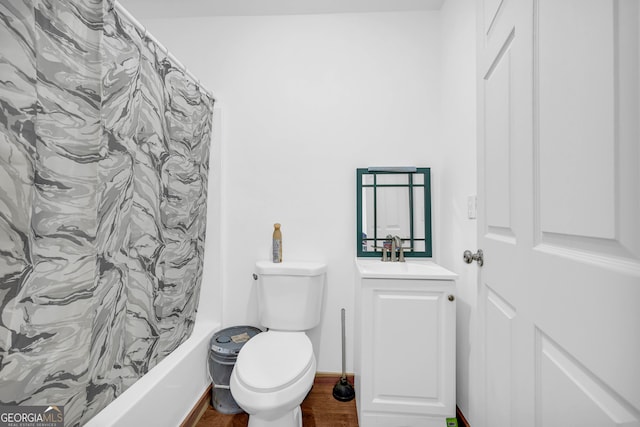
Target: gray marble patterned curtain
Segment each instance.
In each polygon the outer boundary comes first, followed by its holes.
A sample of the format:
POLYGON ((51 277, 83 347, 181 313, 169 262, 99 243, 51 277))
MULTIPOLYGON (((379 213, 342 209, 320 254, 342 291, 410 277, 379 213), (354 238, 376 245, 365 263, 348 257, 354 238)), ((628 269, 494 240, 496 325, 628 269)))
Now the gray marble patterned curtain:
POLYGON ((152 41, 116 13, 110 0, 0 0, 0 405, 65 405, 66 426, 82 425, 183 342, 192 332, 199 295, 204 251, 208 165, 213 100, 182 72, 152 41))

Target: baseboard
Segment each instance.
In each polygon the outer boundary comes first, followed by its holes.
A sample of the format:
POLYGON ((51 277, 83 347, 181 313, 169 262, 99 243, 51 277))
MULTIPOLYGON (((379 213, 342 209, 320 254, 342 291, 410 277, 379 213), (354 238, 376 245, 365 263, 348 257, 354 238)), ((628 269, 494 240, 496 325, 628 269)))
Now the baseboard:
MULTIPOLYGON (((341 373, 317 372, 314 380, 314 384, 330 384, 337 383, 340 379, 342 375, 341 373)), ((347 373, 347 379, 349 383, 353 384, 354 378, 353 374, 347 373)))
POLYGON ((464 416, 459 407, 456 407, 457 412, 457 416, 458 420, 461 424, 462 425, 458 427, 470 427, 470 425, 469 423, 464 416))
POLYGON ((212 387, 210 384, 209 386, 198 400, 195 405, 185 419, 181 424, 180 427, 195 427, 200 419, 204 413, 208 408, 210 404, 212 387))

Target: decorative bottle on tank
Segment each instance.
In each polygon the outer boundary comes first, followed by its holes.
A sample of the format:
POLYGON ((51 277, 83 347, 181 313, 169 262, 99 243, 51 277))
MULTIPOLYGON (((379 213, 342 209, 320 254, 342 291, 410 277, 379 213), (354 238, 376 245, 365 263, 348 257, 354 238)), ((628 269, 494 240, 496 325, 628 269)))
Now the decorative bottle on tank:
POLYGON ((273 242, 272 246, 273 258, 273 263, 282 263, 282 234, 280 229, 281 225, 278 223, 274 223, 273 242))

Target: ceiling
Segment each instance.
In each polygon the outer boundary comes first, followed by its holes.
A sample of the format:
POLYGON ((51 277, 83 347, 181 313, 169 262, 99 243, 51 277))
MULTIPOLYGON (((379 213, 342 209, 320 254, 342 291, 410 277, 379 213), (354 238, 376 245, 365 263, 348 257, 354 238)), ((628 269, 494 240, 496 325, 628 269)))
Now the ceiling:
POLYGON ((306 14, 345 13, 434 10, 439 10, 445 0, 177 0, 118 0, 137 19, 145 19, 180 17, 227 16, 277 15, 306 14))

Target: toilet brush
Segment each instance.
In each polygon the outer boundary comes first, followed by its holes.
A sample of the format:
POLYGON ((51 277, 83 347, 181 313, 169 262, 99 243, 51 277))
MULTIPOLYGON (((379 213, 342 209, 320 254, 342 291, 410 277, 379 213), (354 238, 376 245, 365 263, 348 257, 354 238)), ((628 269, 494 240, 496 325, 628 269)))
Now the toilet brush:
POLYGON ((337 400, 345 402, 350 401, 355 397, 355 391, 352 385, 348 382, 346 372, 346 366, 345 345, 345 310, 343 307, 341 310, 342 344, 342 373, 341 377, 334 387, 333 390, 333 397, 337 400))

